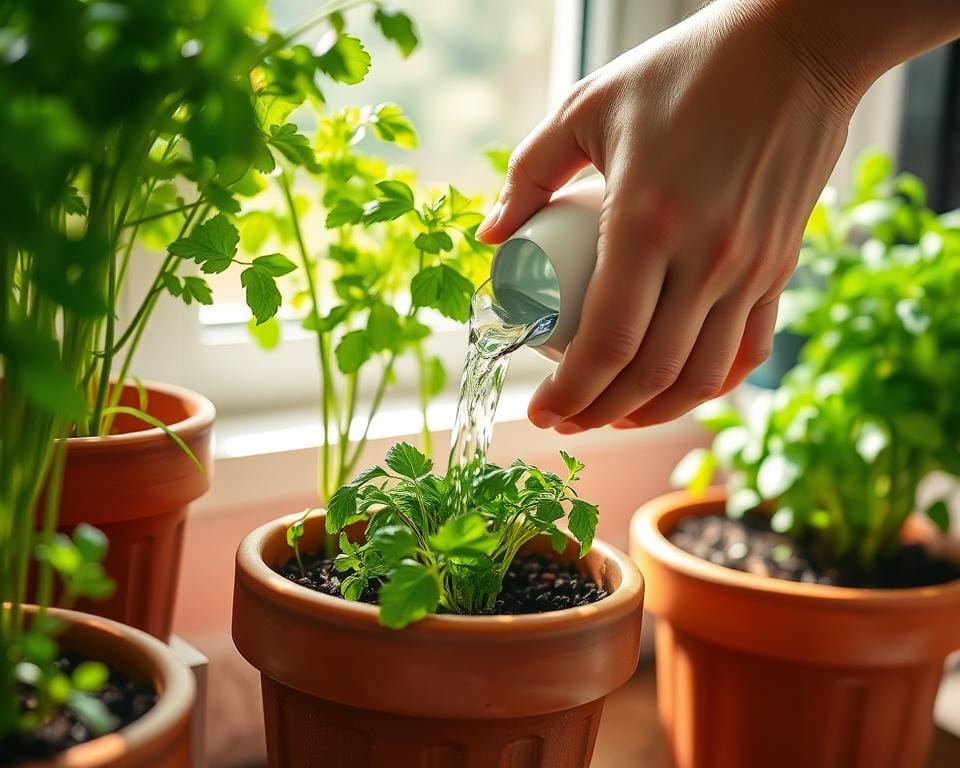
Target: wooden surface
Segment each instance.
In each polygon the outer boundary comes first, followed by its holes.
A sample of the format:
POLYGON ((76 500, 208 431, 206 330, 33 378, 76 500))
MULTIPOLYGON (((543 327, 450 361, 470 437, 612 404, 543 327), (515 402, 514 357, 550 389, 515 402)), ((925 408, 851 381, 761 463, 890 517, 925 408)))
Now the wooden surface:
MULTIPOLYGON (((663 745, 656 713, 655 675, 653 665, 643 665, 632 681, 608 698, 604 711, 591 768, 654 768, 665 765, 663 745)), ((933 747, 927 768, 960 768, 960 739, 936 728, 933 747)))

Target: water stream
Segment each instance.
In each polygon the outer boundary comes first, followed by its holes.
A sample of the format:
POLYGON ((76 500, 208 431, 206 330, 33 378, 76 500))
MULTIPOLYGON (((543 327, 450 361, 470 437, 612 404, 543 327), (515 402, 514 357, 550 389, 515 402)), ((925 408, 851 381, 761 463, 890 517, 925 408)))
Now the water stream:
POLYGON ((500 303, 494 300, 488 281, 472 298, 468 349, 459 394, 448 465, 448 477, 451 482, 451 502, 455 514, 461 514, 469 508, 469 491, 476 476, 483 468, 492 436, 495 413, 502 391, 511 353, 530 341, 549 333, 556 323, 557 313, 537 303, 519 296, 506 297, 498 296, 500 303))

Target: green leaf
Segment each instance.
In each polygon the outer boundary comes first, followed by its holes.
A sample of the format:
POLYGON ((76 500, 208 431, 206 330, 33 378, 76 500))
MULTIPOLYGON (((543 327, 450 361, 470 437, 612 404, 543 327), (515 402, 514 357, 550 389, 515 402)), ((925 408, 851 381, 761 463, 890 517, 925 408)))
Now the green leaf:
POLYGON ((68 186, 65 192, 62 205, 65 213, 72 215, 86 216, 88 208, 85 201, 75 186, 68 186))
POLYGON ((325 524, 327 534, 333 534, 344 528, 357 513, 357 504, 356 500, 358 489, 356 485, 350 484, 341 487, 332 495, 328 503, 325 524))
POLYGON ((564 511, 562 504, 557 499, 541 499, 537 504, 535 516, 535 520, 539 523, 544 525, 551 524, 563 517, 564 511))
POLYGON ((340 199, 329 211, 326 217, 325 223, 326 229, 334 228, 350 224, 357 224, 361 222, 363 218, 364 210, 360 205, 351 200, 345 199, 340 199))
POLYGON ((445 316, 464 323, 469 319, 470 301, 473 291, 473 285, 469 280, 447 265, 443 264, 424 269, 413 278, 411 285, 411 296, 415 306, 422 307, 431 307, 437 309, 445 316))
POLYGON ((384 626, 395 629, 400 629, 435 611, 440 600, 440 584, 436 572, 419 563, 407 562, 396 567, 380 591, 379 600, 380 606, 379 621, 384 626))
POLYGON ((379 200, 373 200, 363 206, 363 222, 370 224, 394 220, 414 210, 413 204, 404 200, 392 198, 387 198, 379 200))
POLYGON ((574 457, 562 450, 561 449, 560 454, 569 475, 575 478, 585 467, 583 463, 574 457))
POLYGON ((784 454, 776 453, 767 456, 760 465, 757 476, 757 489, 763 499, 776 499, 792 487, 801 475, 801 468, 796 462, 784 454))
POLYGON ((387 180, 379 182, 375 185, 381 193, 385 199, 403 202, 413 208, 415 200, 413 191, 405 182, 398 180, 387 180))
POLYGON ((319 69, 336 81, 351 85, 361 83, 369 71, 371 62, 371 58, 359 39, 347 34, 339 34, 334 43, 326 52, 316 57, 316 62, 319 69))
POLYGON ((357 475, 352 482, 353 485, 358 487, 367 483, 371 480, 385 477, 389 474, 381 467, 377 466, 373 466, 364 470, 357 475))
POLYGON ((490 554, 498 542, 497 538, 489 534, 483 517, 479 514, 473 513, 448 518, 435 534, 429 537, 430 546, 436 551, 450 556, 479 554, 486 556, 490 554))
POLYGON ((258 324, 263 323, 275 316, 282 303, 282 297, 273 276, 268 270, 261 267, 251 266, 241 272, 241 284, 245 289, 246 302, 258 324))
POLYGON ((84 661, 77 665, 71 675, 71 681, 74 688, 79 691, 89 693, 95 693, 100 691, 109 679, 109 669, 105 664, 92 661, 84 661))
POLYGON ((921 448, 936 450, 943 444, 945 438, 941 425, 931 414, 921 411, 914 411, 903 413, 895 413, 892 417, 897 436, 909 444, 921 448))
POLYGON ((549 532, 551 543, 551 545, 555 552, 562 554, 566 551, 569 541, 567 535, 561 530, 555 528, 549 532))
POLYGON ((165 423, 151 414, 140 409, 126 406, 111 406, 103 409, 103 415, 125 415, 138 419, 151 426, 160 430, 179 447, 200 473, 205 475, 206 471, 202 464, 181 436, 175 432, 165 423))
POLYGON ((942 500, 938 500, 926 508, 926 515, 938 528, 941 532, 945 534, 949 533, 951 524, 951 518, 949 510, 946 503, 942 500))
POLYGON ((433 467, 432 462, 413 446, 402 441, 388 449, 385 458, 386 465, 397 474, 412 480, 417 480, 421 479, 430 473, 433 467))
POLYGON ((701 493, 712 481, 716 465, 715 455, 710 450, 703 448, 697 448, 690 451, 675 467, 670 477, 670 482, 673 486, 687 489, 694 493, 701 493))
POLYGON ((759 495, 753 489, 747 488, 742 488, 729 494, 726 503, 726 514, 733 519, 739 519, 747 512, 754 510, 760 505, 762 501, 759 495))
POLYGON ((349 576, 341 582, 341 595, 346 599, 352 601, 358 601, 367 585, 368 580, 363 574, 355 573, 349 576))
POLYGON ((377 106, 371 118, 371 123, 374 133, 379 140, 395 144, 403 148, 410 149, 416 148, 418 144, 418 136, 412 123, 399 105, 388 102, 377 106))
POLYGON ((183 291, 183 287, 178 277, 168 272, 163 272, 161 275, 161 281, 168 292, 175 297, 180 297, 183 291))
POLYGON ((390 12, 378 7, 374 14, 374 21, 379 27, 384 38, 395 43, 403 58, 407 58, 416 48, 419 41, 412 19, 406 14, 400 11, 390 12))
POLYGON ((85 523, 81 523, 73 530, 72 539, 77 551, 85 562, 103 562, 108 550, 109 544, 107 537, 101 530, 85 523))
POLYGON ((118 721, 103 702, 92 696, 81 693, 75 693, 69 697, 69 708, 76 716, 82 722, 97 736, 104 735, 116 729, 118 721))
POLYGON ((449 234, 443 231, 435 231, 437 232, 423 233, 418 234, 414 241, 415 247, 427 253, 434 254, 453 250, 453 242, 449 234))
POLYGON ((222 214, 218 214, 194 229, 188 237, 180 238, 169 246, 168 250, 170 254, 178 258, 191 259, 200 265, 203 272, 210 274, 223 272, 229 267, 236 255, 239 237, 238 229, 222 214))
POLYGON ((446 381, 446 372, 441 358, 435 356, 424 361, 421 368, 421 377, 420 381, 421 395, 423 399, 428 401, 440 394, 444 389, 446 381))
POLYGON ((278 253, 266 255, 255 258, 252 263, 254 267, 263 269, 274 277, 279 277, 288 274, 296 269, 296 265, 286 257, 278 253))
POLYGON ((296 125, 292 123, 286 123, 279 126, 271 124, 269 143, 273 146, 294 165, 302 166, 313 173, 320 169, 314 152, 307 137, 299 133, 296 125))
POLYGON ((274 349, 280 343, 281 337, 281 327, 275 316, 259 324, 255 318, 251 318, 247 324, 248 331, 259 347, 265 350, 274 349))
POLYGON ((377 303, 372 306, 369 314, 366 332, 370 346, 375 351, 395 350, 399 348, 402 338, 399 313, 393 307, 382 303, 377 303))
POLYGON ((186 304, 190 304, 194 299, 198 304, 205 305, 213 305, 213 296, 211 286, 202 278, 194 276, 187 276, 183 278, 183 290, 182 297, 186 304))
POLYGON ((495 172, 503 176, 507 173, 509 161, 512 151, 511 149, 502 147, 493 147, 484 151, 483 153, 490 163, 495 172))
POLYGON ((335 349, 335 355, 339 370, 345 374, 356 373, 371 356, 373 352, 366 331, 356 330, 345 334, 335 349))
POLYGON ((574 499, 568 520, 570 531, 580 543, 580 557, 584 557, 591 548, 597 525, 599 512, 598 507, 579 499, 574 499))
POLYGON ((889 180, 893 173, 894 169, 892 160, 887 154, 877 150, 868 150, 860 155, 856 163, 854 174, 854 191, 858 198, 862 199, 877 194, 879 185, 889 180))
POLYGON ((368 540, 371 547, 382 555, 385 561, 389 563, 395 563, 412 557, 416 554, 417 540, 416 536, 411 529, 403 525, 386 525, 375 530, 368 540))

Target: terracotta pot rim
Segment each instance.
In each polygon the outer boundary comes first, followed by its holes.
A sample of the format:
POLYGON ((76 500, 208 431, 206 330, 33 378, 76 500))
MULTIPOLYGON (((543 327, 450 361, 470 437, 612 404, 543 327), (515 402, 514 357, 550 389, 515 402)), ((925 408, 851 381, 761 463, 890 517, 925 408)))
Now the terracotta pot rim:
MULTIPOLYGON (((190 389, 177 385, 146 380, 141 383, 148 392, 161 393, 191 404, 193 413, 185 419, 166 426, 185 441, 211 427, 216 415, 215 406, 208 398, 190 389)), ((169 438, 165 431, 156 427, 150 427, 145 429, 117 434, 83 437, 69 437, 67 442, 72 453, 141 446, 169 438)))
MULTIPOLYGON (((195 683, 192 673, 162 642, 142 631, 105 618, 79 612, 50 608, 49 613, 73 627, 80 627, 103 637, 104 655, 110 654, 110 647, 122 644, 133 647, 137 655, 143 659, 158 693, 157 702, 146 714, 119 730, 65 750, 49 760, 27 764, 26 768, 92 768, 103 765, 111 765, 122 756, 128 756, 149 744, 159 742, 189 720, 195 698, 195 683)), ((37 611, 36 606, 29 605, 24 608, 30 613, 37 611)))
MULTIPOLYGON (((684 491, 669 493, 653 499, 640 507, 630 522, 630 538, 633 545, 642 547, 651 557, 670 569, 694 578, 732 589, 763 593, 783 599, 807 601, 856 603, 860 607, 868 609, 889 610, 894 607, 906 610, 926 608, 938 602, 954 605, 960 603, 960 579, 942 584, 922 587, 873 589, 801 583, 778 578, 758 576, 709 562, 684 551, 667 539, 665 518, 684 508, 722 505, 726 497, 725 488, 712 487, 697 495, 684 491)), ((691 509, 690 516, 697 514, 691 509)))
MULTIPOLYGON (((379 624, 377 606, 322 594, 294 583, 275 572, 263 559, 262 552, 269 537, 279 528, 285 528, 300 517, 302 513, 295 513, 268 522, 247 535, 241 543, 237 555, 237 566, 245 577, 245 583, 276 602, 282 603, 287 610, 310 616, 322 615, 324 620, 350 625, 360 630, 407 634, 442 635, 449 638, 474 638, 478 635, 487 635, 492 640, 514 641, 521 638, 527 640, 538 635, 554 635, 581 630, 585 623, 595 626, 616 621, 636 610, 644 596, 644 580, 638 568, 626 554, 599 540, 593 542, 592 548, 620 570, 622 581, 613 593, 593 604, 538 614, 488 616, 436 614, 429 615, 402 630, 389 629, 379 624)), ((325 510, 317 509, 310 516, 322 515, 325 510)))

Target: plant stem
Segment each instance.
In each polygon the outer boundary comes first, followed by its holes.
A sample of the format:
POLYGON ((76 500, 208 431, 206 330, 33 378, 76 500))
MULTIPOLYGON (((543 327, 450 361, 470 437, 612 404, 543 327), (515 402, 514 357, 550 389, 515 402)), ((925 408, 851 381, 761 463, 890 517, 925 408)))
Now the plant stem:
POLYGON ((198 207, 202 202, 201 198, 196 201, 148 215, 124 223, 123 227, 138 227, 144 224, 179 213, 190 211, 198 207))

